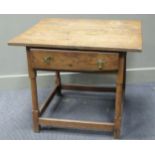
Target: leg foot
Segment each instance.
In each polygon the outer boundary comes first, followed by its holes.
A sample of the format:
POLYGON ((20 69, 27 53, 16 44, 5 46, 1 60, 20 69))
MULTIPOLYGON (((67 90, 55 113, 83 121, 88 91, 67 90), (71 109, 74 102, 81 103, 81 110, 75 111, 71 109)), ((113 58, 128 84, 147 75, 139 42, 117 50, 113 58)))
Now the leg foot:
POLYGON ((115 129, 114 132, 114 137, 115 139, 119 139, 120 137, 120 130, 119 129, 115 129))
POLYGON ((33 119, 33 131, 35 132, 39 132, 40 131, 40 127, 38 119, 39 118, 38 115, 38 111, 35 111, 35 109, 32 113, 33 119))

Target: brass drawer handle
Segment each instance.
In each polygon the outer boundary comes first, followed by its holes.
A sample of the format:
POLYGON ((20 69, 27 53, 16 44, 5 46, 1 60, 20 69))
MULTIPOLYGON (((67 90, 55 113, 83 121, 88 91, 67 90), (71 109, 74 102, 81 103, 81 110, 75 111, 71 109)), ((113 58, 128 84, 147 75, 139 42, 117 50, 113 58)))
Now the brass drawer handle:
POLYGON ((105 61, 101 59, 97 60, 97 66, 99 70, 102 70, 105 64, 105 61))
POLYGON ((53 59, 51 56, 48 56, 43 58, 43 62, 47 64, 50 64, 53 59))

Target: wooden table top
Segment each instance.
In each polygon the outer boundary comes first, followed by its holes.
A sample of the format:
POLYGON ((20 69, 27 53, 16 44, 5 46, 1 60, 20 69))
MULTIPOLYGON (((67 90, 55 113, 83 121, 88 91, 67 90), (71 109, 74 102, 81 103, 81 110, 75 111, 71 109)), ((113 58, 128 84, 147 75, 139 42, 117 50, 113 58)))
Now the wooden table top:
POLYGON ((27 46, 34 47, 42 47, 70 49, 92 50, 96 50, 119 51, 142 51, 142 39, 141 22, 138 20, 97 20, 75 19, 58 19, 52 18, 50 19, 46 19, 42 20, 37 24, 23 33, 9 41, 9 45, 27 46))

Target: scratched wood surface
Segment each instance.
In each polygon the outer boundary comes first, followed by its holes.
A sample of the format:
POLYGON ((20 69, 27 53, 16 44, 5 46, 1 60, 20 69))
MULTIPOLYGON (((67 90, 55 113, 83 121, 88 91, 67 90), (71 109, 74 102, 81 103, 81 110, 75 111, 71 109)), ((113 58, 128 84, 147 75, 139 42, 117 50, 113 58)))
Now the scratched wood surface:
POLYGON ((142 43, 141 22, 138 20, 97 20, 75 19, 56 19, 52 18, 50 19, 45 19, 41 21, 37 24, 23 33, 9 41, 9 45, 29 46, 32 47, 43 47, 69 49, 81 49, 92 50, 127 51, 142 51, 142 43))

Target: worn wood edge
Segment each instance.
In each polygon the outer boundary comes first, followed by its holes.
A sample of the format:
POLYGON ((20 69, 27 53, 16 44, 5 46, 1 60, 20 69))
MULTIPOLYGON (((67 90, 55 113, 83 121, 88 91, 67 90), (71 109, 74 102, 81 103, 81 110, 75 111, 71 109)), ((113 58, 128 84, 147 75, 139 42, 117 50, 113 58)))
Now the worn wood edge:
POLYGON ((113 48, 103 47, 105 48, 101 47, 88 47, 82 46, 84 47, 80 46, 82 47, 74 46, 70 46, 58 45, 60 46, 54 45, 48 45, 46 44, 42 45, 27 43, 29 44, 21 43, 23 42, 19 43, 13 42, 11 39, 8 43, 9 46, 20 46, 36 48, 49 48, 54 49, 52 48, 60 49, 64 49, 68 50, 66 49, 75 50, 83 50, 88 51, 86 50, 99 51, 104 51, 111 52, 109 51, 122 52, 126 51, 129 52, 142 52, 142 47, 138 49, 134 49, 120 48, 113 48))
POLYGON ((92 130, 107 131, 113 131, 114 127, 114 123, 108 122, 101 122, 85 121, 72 120, 64 119, 48 118, 39 118, 39 123, 40 125, 49 126, 57 127, 66 128, 66 127, 68 128, 72 128, 85 129, 92 130))
POLYGON ((44 102, 40 107, 39 109, 40 113, 41 116, 47 108, 50 103, 50 102, 54 97, 56 94, 58 90, 59 86, 56 86, 52 92, 51 94, 50 92, 50 94, 44 102))
POLYGON ((116 88, 114 87, 101 87, 91 86, 77 85, 62 85, 61 88, 65 90, 72 90, 85 91, 89 91, 104 92, 115 92, 116 90, 116 88))
MULTIPOLYGON (((92 53, 92 52, 95 53, 93 52, 99 53, 104 52, 106 54, 114 54, 118 56, 119 56, 119 53, 115 51, 110 50, 110 51, 103 50, 101 51, 97 50, 93 50, 89 49, 85 50, 71 49, 65 49, 55 48, 41 47, 26 47, 30 49, 30 51, 34 52, 38 51, 39 52, 44 52, 42 51, 49 52, 54 52, 52 51, 57 52, 76 52, 89 53, 87 52, 92 53)), ((125 52, 127 51, 122 51, 125 52)))

